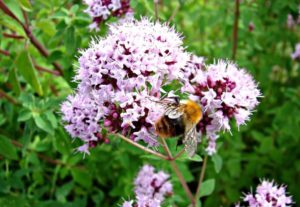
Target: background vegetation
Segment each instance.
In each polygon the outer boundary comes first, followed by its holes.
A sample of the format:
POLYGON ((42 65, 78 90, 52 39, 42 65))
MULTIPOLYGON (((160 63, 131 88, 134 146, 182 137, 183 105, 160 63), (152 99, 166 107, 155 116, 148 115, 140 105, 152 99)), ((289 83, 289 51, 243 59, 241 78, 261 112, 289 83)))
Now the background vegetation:
MULTIPOLYGON (((89 157, 74 152, 74 148, 80 145, 77 141, 73 142, 61 124, 59 105, 77 84, 71 81, 77 66, 78 48, 87 48, 92 36, 105 34, 107 26, 103 25, 99 33, 91 32, 87 28, 92 20, 82 11, 86 8, 81 1, 62 0, 36 0, 30 4, 29 0, 0 0, 0 85, 0 206, 18 207, 23 206, 118 206, 124 199, 133 198, 133 180, 142 163, 149 163, 172 174, 167 162, 150 159, 141 151, 118 139, 113 139, 111 144, 98 146, 92 150, 89 157), (9 15, 2 5, 6 5, 16 18, 9 15)), ((259 178, 273 179, 280 184, 286 184, 295 202, 300 204, 300 150, 300 102, 299 61, 292 60, 290 56, 300 38, 300 25, 292 28, 287 28, 287 15, 291 13, 295 19, 298 15, 298 0, 242 0, 239 9, 237 49, 235 59, 239 66, 247 68, 259 83, 264 97, 248 125, 230 134, 224 134, 220 140, 219 155, 214 157, 219 162, 208 161, 208 169, 206 179, 215 179, 215 189, 211 195, 202 199, 204 207, 230 206, 238 201, 243 192, 247 192, 259 182, 259 178)), ((159 5, 159 18, 166 22, 171 15, 177 13, 171 23, 185 36, 184 42, 189 51, 204 57, 210 62, 217 58, 233 59, 233 32, 235 12, 235 1, 201 0, 164 1, 159 5)), ((190 186, 195 189, 201 162, 179 162, 178 164, 190 186)), ((132 0, 131 4, 136 16, 154 16, 153 2, 145 0, 132 0)), ((186 206, 186 197, 176 177, 172 176, 175 194, 164 204, 168 206, 175 202, 178 206, 186 206)))

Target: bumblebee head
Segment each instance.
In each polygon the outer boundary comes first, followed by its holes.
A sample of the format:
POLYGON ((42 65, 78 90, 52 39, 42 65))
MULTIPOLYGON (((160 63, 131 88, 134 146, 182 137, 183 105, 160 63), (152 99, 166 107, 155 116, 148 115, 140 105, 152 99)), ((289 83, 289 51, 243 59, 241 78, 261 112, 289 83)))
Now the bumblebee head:
POLYGON ((162 98, 170 101, 177 105, 178 105, 180 104, 180 100, 178 96, 174 95, 174 96, 163 97, 165 98, 162 98))

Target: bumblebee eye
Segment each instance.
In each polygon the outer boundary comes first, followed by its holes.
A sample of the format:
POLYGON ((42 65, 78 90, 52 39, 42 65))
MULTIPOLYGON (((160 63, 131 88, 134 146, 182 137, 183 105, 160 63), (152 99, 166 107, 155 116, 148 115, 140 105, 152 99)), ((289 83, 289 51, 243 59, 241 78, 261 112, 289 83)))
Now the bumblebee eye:
POLYGON ((180 103, 179 97, 174 97, 174 99, 177 105, 178 104, 180 103))
POLYGON ((172 97, 168 97, 168 99, 173 101, 175 103, 173 104, 179 105, 180 101, 179 97, 177 96, 170 96, 172 97))

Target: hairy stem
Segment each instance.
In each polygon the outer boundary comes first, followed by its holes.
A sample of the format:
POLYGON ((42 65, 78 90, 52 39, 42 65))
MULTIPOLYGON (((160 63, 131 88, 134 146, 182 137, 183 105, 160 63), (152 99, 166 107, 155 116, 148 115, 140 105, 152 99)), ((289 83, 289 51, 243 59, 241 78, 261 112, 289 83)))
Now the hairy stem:
POLYGON ((190 200, 193 207, 195 206, 194 198, 193 195, 190 190, 183 176, 178 167, 174 158, 171 153, 165 140, 165 139, 161 138, 162 142, 161 142, 163 147, 167 154, 169 159, 167 160, 169 161, 171 166, 178 178, 187 195, 190 200))
POLYGON ((202 166, 201 171, 199 178, 197 189, 195 196, 195 202, 199 199, 200 195, 201 185, 202 185, 205 174, 207 164, 208 156, 205 156, 202 166))
POLYGON ((166 156, 158 152, 152 150, 139 144, 136 142, 135 142, 132 140, 120 134, 112 134, 115 135, 119 137, 128 143, 133 145, 138 148, 144 151, 154 155, 165 160, 166 160, 170 159, 166 156))
POLYGON ((238 39, 238 29, 239 13, 239 8, 240 0, 235 0, 235 7, 234 18, 233 35, 233 40, 232 55, 232 59, 235 60, 236 58, 237 49, 238 39))

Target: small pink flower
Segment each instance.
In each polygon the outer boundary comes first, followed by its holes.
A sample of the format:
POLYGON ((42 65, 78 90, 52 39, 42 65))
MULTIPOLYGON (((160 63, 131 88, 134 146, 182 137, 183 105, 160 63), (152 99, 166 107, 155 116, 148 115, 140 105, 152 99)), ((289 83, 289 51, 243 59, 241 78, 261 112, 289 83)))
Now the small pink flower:
MULTIPOLYGON (((256 193, 253 195, 252 193, 246 194, 246 195, 243 199, 243 200, 247 206, 252 207, 259 207, 263 206, 270 207, 290 207, 293 202, 291 196, 287 196, 286 193, 286 187, 284 186, 280 186, 276 185, 273 181, 270 182, 266 180, 263 180, 260 185, 258 185, 256 189, 256 193)), ((239 203, 236 207, 241 205, 239 203)))

